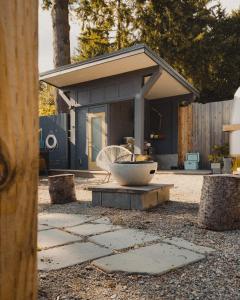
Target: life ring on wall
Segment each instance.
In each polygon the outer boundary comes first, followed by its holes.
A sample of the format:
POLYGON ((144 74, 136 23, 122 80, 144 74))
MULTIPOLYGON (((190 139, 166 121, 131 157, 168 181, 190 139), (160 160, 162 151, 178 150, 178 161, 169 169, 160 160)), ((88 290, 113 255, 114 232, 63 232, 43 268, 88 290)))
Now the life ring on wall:
POLYGON ((45 144, 47 148, 47 149, 52 150, 56 148, 58 143, 57 140, 56 136, 52 134, 50 134, 46 137, 45 144))

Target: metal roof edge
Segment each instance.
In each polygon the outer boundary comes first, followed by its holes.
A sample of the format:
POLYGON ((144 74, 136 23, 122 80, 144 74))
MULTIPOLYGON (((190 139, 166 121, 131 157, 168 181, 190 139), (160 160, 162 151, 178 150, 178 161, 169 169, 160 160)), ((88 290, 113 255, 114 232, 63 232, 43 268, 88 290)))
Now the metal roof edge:
POLYGON ((60 72, 64 72, 66 70, 70 70, 82 66, 96 62, 98 62, 105 59, 113 58, 120 55, 130 53, 134 51, 141 50, 152 59, 155 63, 159 65, 166 71, 170 74, 190 91, 196 96, 199 97, 200 93, 197 89, 193 86, 181 75, 164 60, 160 57, 152 50, 145 44, 136 44, 130 47, 121 49, 117 51, 110 53, 108 53, 91 58, 83 61, 72 64, 65 65, 54 69, 49 70, 49 71, 42 72, 41 71, 39 80, 42 81, 46 81, 43 79, 47 79, 47 76, 56 73, 60 72))
POLYGON ((74 68, 80 66, 86 65, 90 63, 98 62, 99 61, 117 56, 122 54, 126 54, 132 52, 132 51, 141 50, 141 48, 144 52, 145 46, 144 44, 136 44, 136 45, 126 48, 121 49, 117 51, 111 52, 113 53, 108 53, 101 55, 82 61, 72 64, 70 64, 58 67, 57 68, 46 71, 40 73, 40 79, 41 81, 41 77, 46 77, 44 76, 49 75, 58 72, 74 68))
POLYGON ((149 56, 157 63, 166 71, 170 74, 188 89, 198 97, 200 96, 200 92, 193 86, 180 74, 164 60, 160 57, 153 51, 148 47, 149 46, 144 45, 145 53, 149 56))

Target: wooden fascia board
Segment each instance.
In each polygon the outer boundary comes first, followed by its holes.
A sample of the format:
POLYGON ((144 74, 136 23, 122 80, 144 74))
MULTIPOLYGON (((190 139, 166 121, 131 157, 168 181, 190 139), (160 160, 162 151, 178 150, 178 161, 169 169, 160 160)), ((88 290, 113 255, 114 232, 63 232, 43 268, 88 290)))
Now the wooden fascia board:
POLYGON ((240 130, 240 124, 231 124, 229 125, 224 125, 223 128, 224 133, 225 132, 229 132, 236 131, 240 130))

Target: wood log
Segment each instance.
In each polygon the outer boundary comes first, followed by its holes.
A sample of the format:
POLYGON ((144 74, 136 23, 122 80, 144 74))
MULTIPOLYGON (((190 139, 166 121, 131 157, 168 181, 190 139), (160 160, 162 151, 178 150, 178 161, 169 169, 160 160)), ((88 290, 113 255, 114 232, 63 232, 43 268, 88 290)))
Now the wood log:
POLYGON ((226 132, 236 131, 240 130, 240 124, 231 124, 229 125, 223 125, 223 131, 226 132))
POLYGON ((74 174, 63 174, 59 175, 48 176, 49 186, 49 192, 52 204, 64 204, 76 201, 75 187, 74 178, 74 174))
POLYGON ((36 286, 37 220, 37 196, 38 174, 38 154, 39 150, 38 137, 39 120, 38 115, 38 38, 37 34, 38 20, 38 1, 31 0, 27 1, 8 1, 0 0, 0 123, 0 300, 31 300, 36 299, 37 290, 36 286))
POLYGON ((198 218, 198 225, 203 228, 219 231, 224 230, 228 230, 240 228, 240 176, 228 175, 206 175, 204 177, 199 211, 198 218))

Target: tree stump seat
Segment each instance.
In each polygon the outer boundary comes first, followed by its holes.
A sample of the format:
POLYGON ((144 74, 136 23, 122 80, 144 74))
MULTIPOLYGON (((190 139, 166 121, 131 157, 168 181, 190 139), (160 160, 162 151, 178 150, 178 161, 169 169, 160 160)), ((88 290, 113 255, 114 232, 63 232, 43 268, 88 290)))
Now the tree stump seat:
POLYGON ((198 217, 198 225, 203 228, 219 231, 223 230, 227 230, 236 229, 240 228, 240 176, 228 175, 220 175, 208 175, 204 176, 200 205, 198 217))
POLYGON ((74 178, 74 174, 62 174, 58 175, 48 176, 49 188, 49 192, 52 204, 63 204, 72 202, 76 201, 75 186, 74 178))

